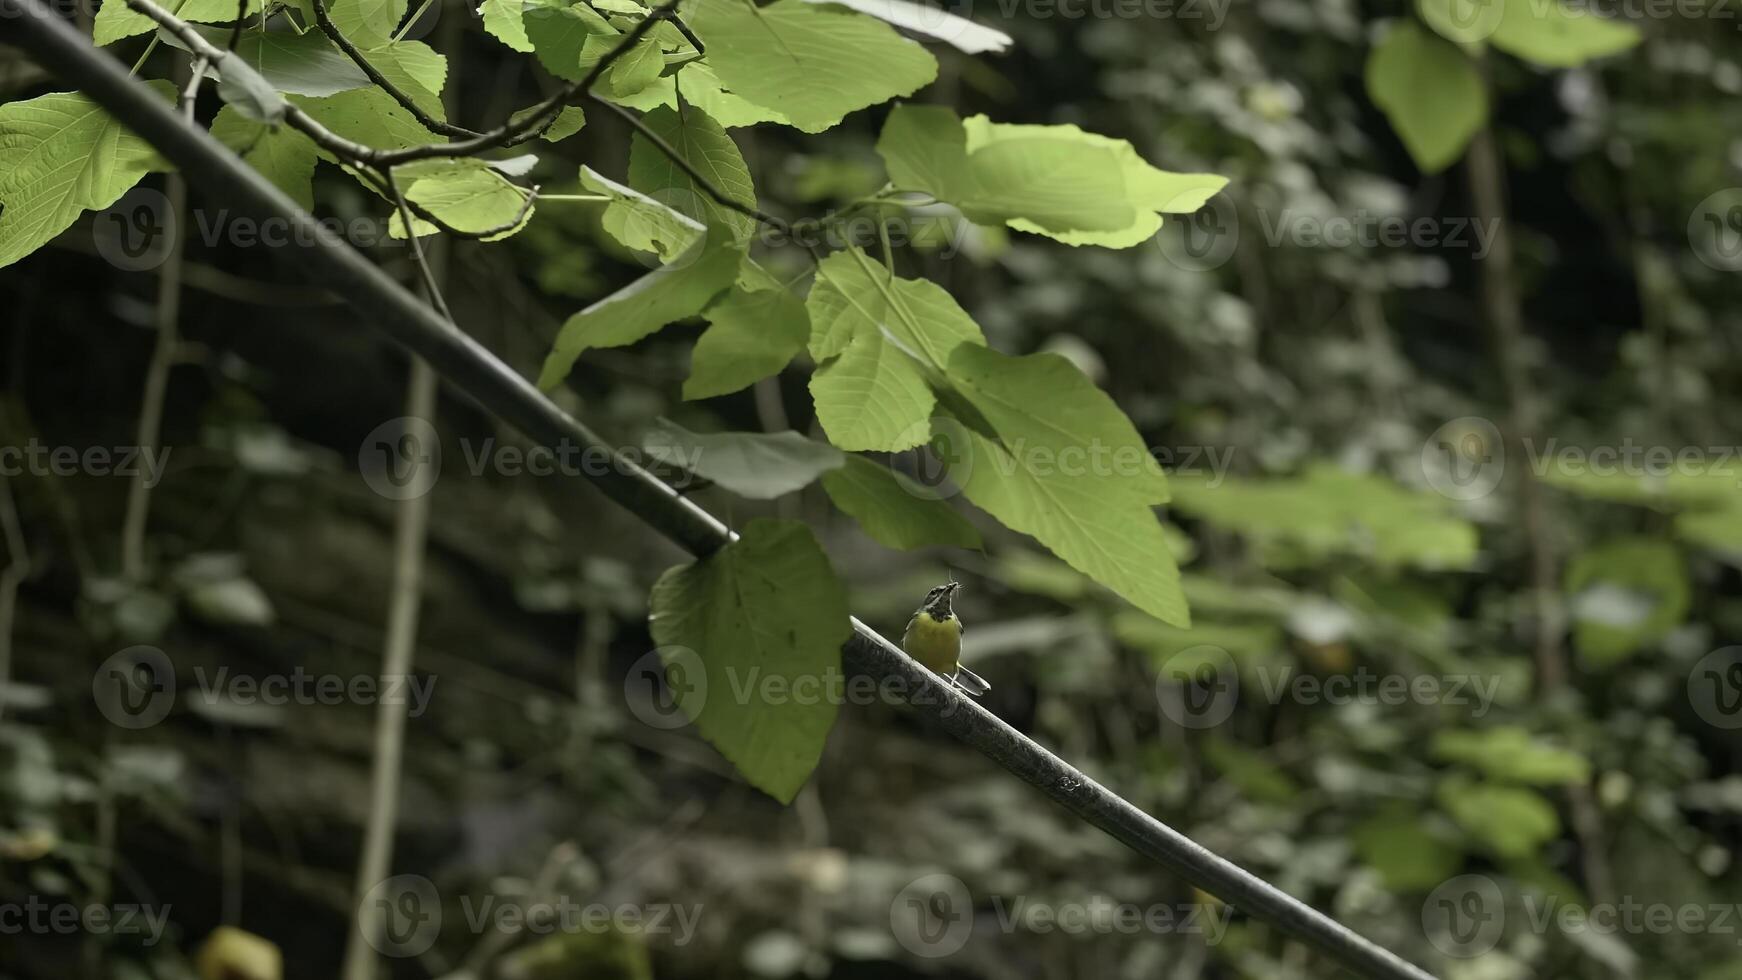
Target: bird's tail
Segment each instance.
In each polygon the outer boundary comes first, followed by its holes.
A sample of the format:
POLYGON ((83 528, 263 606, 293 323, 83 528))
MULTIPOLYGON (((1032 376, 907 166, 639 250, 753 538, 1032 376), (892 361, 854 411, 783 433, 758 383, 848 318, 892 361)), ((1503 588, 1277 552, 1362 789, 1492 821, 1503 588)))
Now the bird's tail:
POLYGON ((959 666, 953 679, 964 692, 973 697, 979 697, 989 692, 990 686, 987 682, 965 666, 959 666))

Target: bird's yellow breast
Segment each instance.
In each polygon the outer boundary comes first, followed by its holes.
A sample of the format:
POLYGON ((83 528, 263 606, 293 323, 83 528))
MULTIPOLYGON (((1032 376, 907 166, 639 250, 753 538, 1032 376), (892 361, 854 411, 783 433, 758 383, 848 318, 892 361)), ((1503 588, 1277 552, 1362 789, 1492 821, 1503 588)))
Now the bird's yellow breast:
POLYGON ((903 637, 903 649, 912 657, 933 671, 943 674, 952 674, 958 666, 961 647, 961 622, 954 614, 942 621, 922 610, 912 618, 903 637))

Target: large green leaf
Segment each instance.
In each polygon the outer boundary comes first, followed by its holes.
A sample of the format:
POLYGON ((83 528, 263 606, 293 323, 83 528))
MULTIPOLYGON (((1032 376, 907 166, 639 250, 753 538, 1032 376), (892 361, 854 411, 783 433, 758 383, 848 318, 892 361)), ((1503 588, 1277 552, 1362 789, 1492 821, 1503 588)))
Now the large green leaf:
POLYGON ((533 43, 528 36, 523 19, 523 0, 483 0, 480 10, 486 31, 515 51, 529 53, 534 51, 533 43))
POLYGON ((804 488, 825 472, 842 467, 845 458, 839 449, 789 430, 776 433, 735 432, 704 434, 691 432, 662 419, 644 435, 642 443, 651 458, 702 477, 735 494, 752 499, 772 499, 804 488))
POLYGON ((324 98, 292 97, 293 101, 319 122, 340 136, 375 147, 398 148, 446 141, 423 127, 407 110, 381 89, 372 86, 343 92, 324 98))
MULTIPOLYGON (((238 41, 236 53, 279 91, 289 94, 324 97, 347 91, 369 87, 372 83, 363 70, 319 32, 311 31, 299 35, 295 33, 248 31, 238 41)), ((227 33, 215 29, 201 32, 212 42, 221 45, 227 41, 227 33)))
POLYGON ((582 186, 593 193, 604 194, 611 199, 602 216, 602 229, 625 247, 636 251, 651 253, 667 261, 684 252, 704 236, 704 226, 666 204, 631 188, 615 183, 583 165, 580 172, 582 186))
POLYGON ((658 106, 677 108, 680 91, 684 104, 699 108, 725 128, 743 127, 763 122, 773 122, 790 125, 791 121, 778 111, 753 103, 725 90, 713 70, 706 61, 688 63, 674 74, 662 77, 633 95, 613 100, 623 105, 648 111, 658 106))
POLYGON ((690 12, 689 24, 707 45, 708 61, 724 87, 750 102, 774 110, 805 132, 820 132, 840 122, 848 113, 917 91, 936 77, 937 63, 929 53, 878 20, 836 7, 812 5, 801 0, 781 0, 760 8, 737 0, 697 0, 690 12))
MULTIPOLYGON (((1026 219, 1046 233, 1078 231, 1115 231, 1129 228, 1138 214, 1127 197, 1120 161, 1112 149, 1083 140, 1035 133, 991 140, 970 154, 965 129, 952 111, 943 107, 902 106, 892 111, 877 144, 895 184, 901 189, 923 190, 957 207, 974 222, 994 225, 1026 219)), ((1074 127, 1023 127, 1030 131, 1069 130, 1081 136, 1074 127)))
MULTIPOLYGON (((692 167, 732 200, 754 208, 756 201, 750 175, 738 147, 717 122, 696 107, 685 107, 682 113, 662 106, 646 114, 642 122, 692 167)), ((653 143, 637 134, 632 138, 628 182, 632 188, 706 225, 717 225, 728 229, 747 246, 756 226, 754 220, 719 203, 653 143)))
POLYGON ((304 134, 286 125, 271 126, 250 120, 227 105, 215 117, 211 130, 213 136, 238 153, 252 166, 285 192, 305 210, 313 209, 312 178, 319 155, 316 145, 304 134))
POLYGON ((326 5, 333 23, 348 39, 361 48, 369 48, 386 43, 404 18, 408 8, 408 0, 327 0, 326 5))
POLYGON ((939 546, 981 548, 982 540, 978 530, 932 490, 887 466, 856 455, 847 455, 845 466, 823 473, 822 485, 837 507, 857 521, 866 534, 888 547, 907 550, 939 546))
POLYGON ((1190 619, 1168 541, 1150 505, 1167 500, 1166 480, 1123 413, 1070 362, 1052 353, 1013 358, 974 344, 960 344, 950 358, 948 376, 958 395, 946 406, 959 423, 933 435, 933 447, 970 500, 1013 529, 1034 536, 1073 567, 1165 622, 1184 627, 1190 619))
POLYGON ((924 444, 931 435, 930 419, 935 399, 930 382, 942 379, 952 349, 960 343, 985 344, 980 330, 943 289, 930 281, 890 278, 887 270, 854 248, 832 255, 821 264, 807 306, 812 320, 811 353, 821 364, 809 383, 819 420, 834 444, 848 450, 900 451, 924 444))
POLYGON ((560 0, 541 0, 523 6, 522 26, 541 64, 555 76, 577 82, 586 75, 581 66, 587 40, 596 35, 614 37, 619 33, 605 21, 603 17, 584 3, 565 3, 560 0))
POLYGON ((711 324, 694 346, 689 375, 683 386, 683 398, 692 400, 717 396, 737 391, 782 370, 805 345, 810 329, 805 303, 777 282, 748 284, 742 281, 713 302, 704 313, 711 324))
POLYGON ((363 51, 367 60, 396 88, 407 95, 413 103, 433 118, 445 121, 445 109, 441 97, 447 74, 447 59, 427 45, 413 40, 386 43, 363 51))
POLYGON ((758 518, 747 524, 740 539, 703 560, 666 571, 652 590, 650 631, 668 665, 702 663, 705 683, 687 682, 676 687, 677 702, 703 734, 754 785, 785 803, 791 801, 817 764, 839 707, 825 692, 840 670, 840 647, 851 631, 844 591, 807 525, 758 518))
POLYGON ((1457 160, 1488 115, 1487 91, 1473 62, 1457 46, 1409 21, 1395 23, 1370 53, 1365 72, 1366 88, 1374 103, 1379 106, 1422 171, 1429 173, 1438 172, 1457 160))
MULTIPOLYGON (((1227 185, 1227 178, 1211 174, 1179 173, 1160 170, 1142 159, 1130 142, 1086 132, 1073 125, 1019 125, 994 123, 981 114, 964 120, 969 158, 976 160, 985 152, 1007 142, 1019 144, 1016 151, 1036 140, 1061 140, 1075 145, 1081 153, 1112 152, 1124 177, 1123 199, 1134 211, 1134 219, 1123 227, 1109 231, 1089 230, 1058 232, 1031 217, 1011 219, 1009 225, 1019 230, 1047 235, 1072 246, 1091 245, 1110 248, 1128 248, 1151 238, 1161 228, 1163 214, 1191 214, 1227 185)), ((994 156, 987 172, 996 174, 1011 166, 1006 159, 994 156)))
MULTIPOLYGON (((136 12, 127 6, 126 0, 103 0, 93 23, 93 42, 100 46, 157 29, 157 23, 147 16, 136 12)), ((183 20, 201 23, 227 23, 236 20, 239 8, 238 0, 164 0, 156 5, 183 20)), ((260 9, 260 0, 247 0, 247 14, 256 14, 260 9)))
MULTIPOLYGON (((637 341, 668 324, 700 313, 714 296, 734 283, 741 258, 729 233, 716 227, 702 234, 699 224, 668 210, 666 220, 673 226, 689 225, 695 237, 683 251, 673 256, 667 263, 567 319, 542 369, 539 386, 548 390, 567 376, 578 356, 586 349, 627 345, 637 341)), ((617 194, 636 196, 632 190, 611 184, 617 194)), ((650 208, 658 208, 657 202, 647 201, 650 208)), ((606 182, 594 175, 599 187, 606 182)))
POLYGON ((1500 18, 1490 39, 1495 47, 1521 58, 1549 67, 1574 67, 1593 59, 1625 51, 1638 43, 1641 37, 1638 29, 1629 24, 1604 18, 1587 9, 1580 9, 1559 0, 1505 0, 1500 18))
MULTIPOLYGON (((102 210, 115 202, 160 162, 148 143, 130 133, 85 95, 68 91, 0 105, 0 268, 28 255, 72 224, 84 210, 102 210)), ((159 80, 150 86, 166 99, 173 98, 173 86, 159 80)))
MULTIPOLYGON (((515 185, 485 161, 473 158, 457 158, 422 162, 396 171, 396 180, 408 201, 419 206, 459 232, 477 234, 511 225, 525 208, 527 191, 515 185)), ((406 237, 399 217, 396 213, 391 220, 392 237, 406 237)), ((438 228, 419 219, 416 223, 418 235, 434 234, 438 228)), ((491 238, 505 237, 523 225, 523 221, 510 230, 501 232, 491 238)))

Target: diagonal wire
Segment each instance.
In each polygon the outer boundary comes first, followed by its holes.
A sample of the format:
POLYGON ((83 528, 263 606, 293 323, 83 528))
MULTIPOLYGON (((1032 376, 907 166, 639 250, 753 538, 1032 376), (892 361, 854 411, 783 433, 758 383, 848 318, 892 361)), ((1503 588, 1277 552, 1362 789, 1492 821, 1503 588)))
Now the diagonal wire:
MULTIPOLYGON (((180 168, 190 185, 251 215, 287 221, 300 232, 284 250, 310 279, 347 300, 371 324, 428 362, 455 390, 547 446, 579 446, 609 454, 612 464, 586 474, 597 488, 694 556, 706 556, 733 540, 725 525, 616 451, 469 336, 451 326, 197 126, 188 123, 39 0, 0 0, 0 38, 28 49, 44 66, 76 81, 83 90, 180 168)), ((1091 824, 1190 883, 1313 946, 1354 973, 1377 980, 1434 980, 1428 973, 1206 849, 1132 805, 963 696, 855 618, 842 658, 849 671, 899 683, 913 693, 910 707, 1091 824)))

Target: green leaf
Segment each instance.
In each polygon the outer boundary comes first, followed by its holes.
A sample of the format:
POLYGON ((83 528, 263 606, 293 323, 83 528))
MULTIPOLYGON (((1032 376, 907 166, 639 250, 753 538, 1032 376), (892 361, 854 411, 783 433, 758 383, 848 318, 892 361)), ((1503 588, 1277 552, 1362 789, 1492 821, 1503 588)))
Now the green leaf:
POLYGON ((1522 726, 1504 725, 1480 730, 1445 730, 1436 735, 1431 749, 1435 758, 1468 766, 1497 781, 1533 785, 1556 785, 1586 782, 1590 777, 1590 763, 1581 753, 1536 739, 1522 726))
MULTIPOLYGON (((670 323, 700 313, 717 293, 730 286, 736 277, 740 256, 723 232, 711 229, 705 236, 699 235, 685 251, 673 257, 671 261, 567 319, 541 372, 539 386, 547 390, 561 382, 583 351, 590 348, 622 346, 643 338, 670 323)), ((689 221, 676 215, 675 220, 689 221)))
POLYGON ((397 148, 447 141, 426 130, 407 110, 381 89, 372 86, 321 98, 295 97, 291 99, 320 123, 344 138, 376 147, 397 148))
MULTIPOLYGON (((643 91, 658 80, 665 67, 663 50, 655 39, 647 37, 636 42, 633 48, 616 58, 597 82, 595 88, 600 95, 613 99, 629 97, 643 91)), ((621 44, 623 39, 620 35, 595 35, 586 39, 582 47, 580 69, 582 77, 598 62, 621 44)))
MULTIPOLYGON (((751 208, 756 205, 755 194, 749 171, 736 144, 718 123, 701 110, 687 106, 682 113, 659 106, 642 119, 646 126, 730 199, 751 208)), ((632 188, 705 225, 724 227, 747 247, 755 228, 754 220, 719 203, 654 144, 637 133, 632 139, 628 177, 632 188)), ((614 202, 606 211, 620 206, 614 202)))
MULTIPOLYGON (((1056 232, 1029 218, 1013 218, 1008 224, 1017 230, 1047 235, 1072 246, 1091 245, 1110 248, 1127 248, 1152 238, 1162 225, 1162 214, 1191 214, 1227 185, 1227 178, 1211 174, 1177 173, 1160 170, 1143 160, 1129 141, 1088 133, 1073 125, 1036 126, 993 123, 983 115, 970 117, 964 122, 970 159, 977 161, 982 152, 1007 141, 1031 145, 1033 140, 1061 140, 1076 145, 1080 152, 1110 151, 1117 161, 1124 179, 1123 200, 1136 211, 1132 223, 1117 230, 1056 232)), ((1010 164, 996 155, 988 165, 990 173, 997 173, 1010 164)))
POLYGON ((800 0, 782 0, 757 8, 738 0, 697 0, 688 23, 708 47, 708 62, 725 88, 752 103, 777 111, 803 131, 816 133, 834 126, 850 112, 915 92, 935 78, 938 65, 929 53, 877 20, 838 8, 812 5, 800 0))
POLYGON ((558 113, 557 117, 541 136, 543 140, 554 143, 567 138, 580 131, 585 125, 585 112, 580 106, 564 106, 558 113))
POLYGON ((366 49, 387 43, 407 13, 408 0, 327 0, 326 4, 331 20, 341 33, 360 48, 366 49))
POLYGON ((1051 352, 1013 358, 982 346, 955 347, 949 361, 949 380, 978 413, 978 419, 1013 452, 1033 457, 1024 468, 1055 471, 1048 479, 1058 484, 1070 482, 1104 495, 1108 503, 1127 502, 1145 507, 1167 502, 1170 498, 1166 476, 1135 428, 1116 404, 1069 360, 1051 352))
POLYGON ((603 230, 625 247, 640 252, 650 252, 667 261, 687 250, 704 235, 705 229, 699 222, 652 198, 633 189, 616 183, 584 166, 580 170, 581 184, 588 190, 612 198, 601 217, 603 230))
POLYGON ((857 455, 847 455, 845 466, 823 473, 822 485, 837 508, 857 521, 867 535, 888 547, 907 550, 925 547, 943 546, 977 549, 983 547, 980 532, 933 491, 891 468, 857 455))
POLYGON ((533 53, 534 46, 527 34, 523 19, 523 0, 484 0, 480 8, 485 30, 513 50, 524 53, 533 53))
POLYGON ((742 280, 728 292, 713 302, 704 313, 711 325, 698 339, 692 355, 690 373, 683 386, 683 398, 690 400, 713 397, 736 391, 781 371, 804 346, 811 330, 804 302, 776 282, 749 289, 742 280))
POLYGON ((1369 55, 1365 73, 1368 95, 1382 110, 1419 167, 1425 173, 1436 173, 1456 161, 1489 114, 1486 88, 1473 62, 1454 44, 1422 29, 1412 21, 1395 23, 1369 55))
POLYGON ((1436 794, 1438 803, 1466 833, 1487 851, 1503 859, 1528 857, 1559 834, 1560 825, 1553 805, 1535 790, 1478 782, 1462 775, 1452 775, 1441 781, 1436 794))
MULTIPOLYGON (((155 30, 159 27, 152 19, 129 8, 124 0, 103 0, 93 23, 93 43, 101 47, 122 39, 155 30)), ((238 17, 238 0, 164 0, 159 6, 183 20, 201 23, 230 23, 238 17)), ((247 0, 247 14, 252 15, 261 10, 259 0, 247 0)))
POLYGON ((928 281, 890 278, 886 269, 854 248, 829 256, 819 267, 817 279, 806 305, 812 319, 811 353, 820 363, 809 384, 820 422, 835 446, 854 451, 900 451, 924 444, 931 434, 930 417, 936 400, 929 383, 932 378, 941 379, 951 351, 958 343, 985 344, 981 331, 942 288, 928 281))
MULTIPOLYGON (((129 132, 86 96, 68 91, 0 105, 0 268, 28 255, 71 225, 83 211, 108 208, 160 162, 149 144, 129 132)), ((149 85, 166 100, 174 98, 173 85, 155 80, 149 85)))
POLYGON ((1593 59, 1625 51, 1638 43, 1642 36, 1632 25, 1605 18, 1557 0, 1507 0, 1502 5, 1501 17, 1490 39, 1494 47, 1546 67, 1574 67, 1593 59))
POLYGON ((808 2, 837 4, 877 18, 899 28, 947 42, 967 54, 1002 53, 1014 42, 1010 36, 957 15, 941 8, 900 0, 808 0, 808 2))
MULTIPOLYGON (((405 175, 396 178, 407 200, 420 206, 457 231, 476 234, 508 225, 523 211, 528 192, 509 181, 485 161, 473 157, 429 161, 399 169, 405 175)), ((406 237, 398 213, 391 218, 390 233, 396 238, 406 237)), ((435 226, 418 219, 418 235, 434 234, 437 230, 435 226)), ((524 225, 523 220, 512 229, 492 238, 506 237, 524 225)))
POLYGON ((447 75, 447 59, 426 45, 415 41, 398 41, 363 50, 364 56, 393 86, 408 96, 414 104, 435 119, 445 121, 445 109, 441 97, 447 75))
POLYGON ((589 38, 595 35, 615 36, 619 33, 606 22, 604 18, 585 4, 568 4, 553 0, 527 4, 523 9, 523 28, 540 63, 555 76, 571 81, 579 81, 586 75, 581 66, 583 50, 589 38))
POLYGON ((644 435, 642 443, 651 458, 702 477, 737 495, 753 499, 771 499, 802 489, 827 471, 841 467, 845 457, 838 449, 790 430, 771 434, 736 432, 705 434, 692 433, 662 418, 644 435))
POLYGON ((1683 557, 1673 544, 1650 538, 1628 538, 1608 542, 1577 555, 1568 566, 1566 585, 1576 647, 1587 660, 1605 666, 1623 659, 1660 639, 1682 623, 1690 607, 1691 587, 1683 557))
POLYGON ((216 88, 221 99, 248 118, 258 122, 276 125, 283 119, 289 108, 289 104, 276 88, 250 66, 243 57, 235 53, 227 53, 215 63, 219 76, 216 88))
POLYGON ((725 90, 711 67, 705 62, 691 62, 674 74, 662 77, 632 96, 614 99, 619 104, 647 111, 662 105, 677 109, 680 89, 685 104, 701 109, 725 128, 743 127, 769 121, 791 126, 791 121, 780 112, 753 103, 725 90))
POLYGON ((932 446, 971 501, 1014 530, 1034 536, 1072 566, 1162 621, 1183 627, 1190 621, 1168 540, 1150 505, 1167 500, 1167 481, 1123 413, 1069 361, 1051 353, 1012 358, 966 342, 953 350, 947 376, 958 394, 946 407, 959 424, 934 434, 932 446))
POLYGON ((317 147, 306 135, 286 125, 270 126, 250 120, 227 105, 219 111, 213 122, 212 135, 238 154, 265 177, 286 193, 305 210, 313 210, 312 179, 318 155, 317 147))
POLYGON ((653 587, 649 628, 668 665, 701 659, 707 682, 677 685, 677 702, 703 734, 753 785, 785 803, 791 801, 817 764, 838 709, 834 699, 817 695, 840 672, 840 647, 851 631, 845 593, 809 528, 801 523, 756 519, 746 525, 742 537, 704 560, 668 570, 653 587), (778 691, 785 696, 756 697, 757 693, 778 691), (737 690, 750 691, 749 699, 737 697, 737 690))
POLYGON ((926 191, 958 208, 975 223, 993 225, 1025 220, 1047 234, 1075 231, 1120 231, 1134 225, 1138 214, 1127 196, 1121 161, 1113 149, 1063 134, 1084 135, 1073 127, 1021 127, 1025 134, 993 139, 970 154, 967 133, 959 119, 946 107, 901 105, 891 112, 876 146, 889 168, 892 182, 901 189, 926 191))
MULTIPOLYGON (((354 62, 316 30, 300 34, 251 30, 243 33, 236 46, 235 55, 278 91, 286 94, 323 97, 372 86, 370 79, 354 62)), ((228 44, 229 29, 195 26, 195 30, 213 45, 222 48, 228 44)), ((159 35, 167 44, 188 51, 184 42, 166 30, 159 35)))

